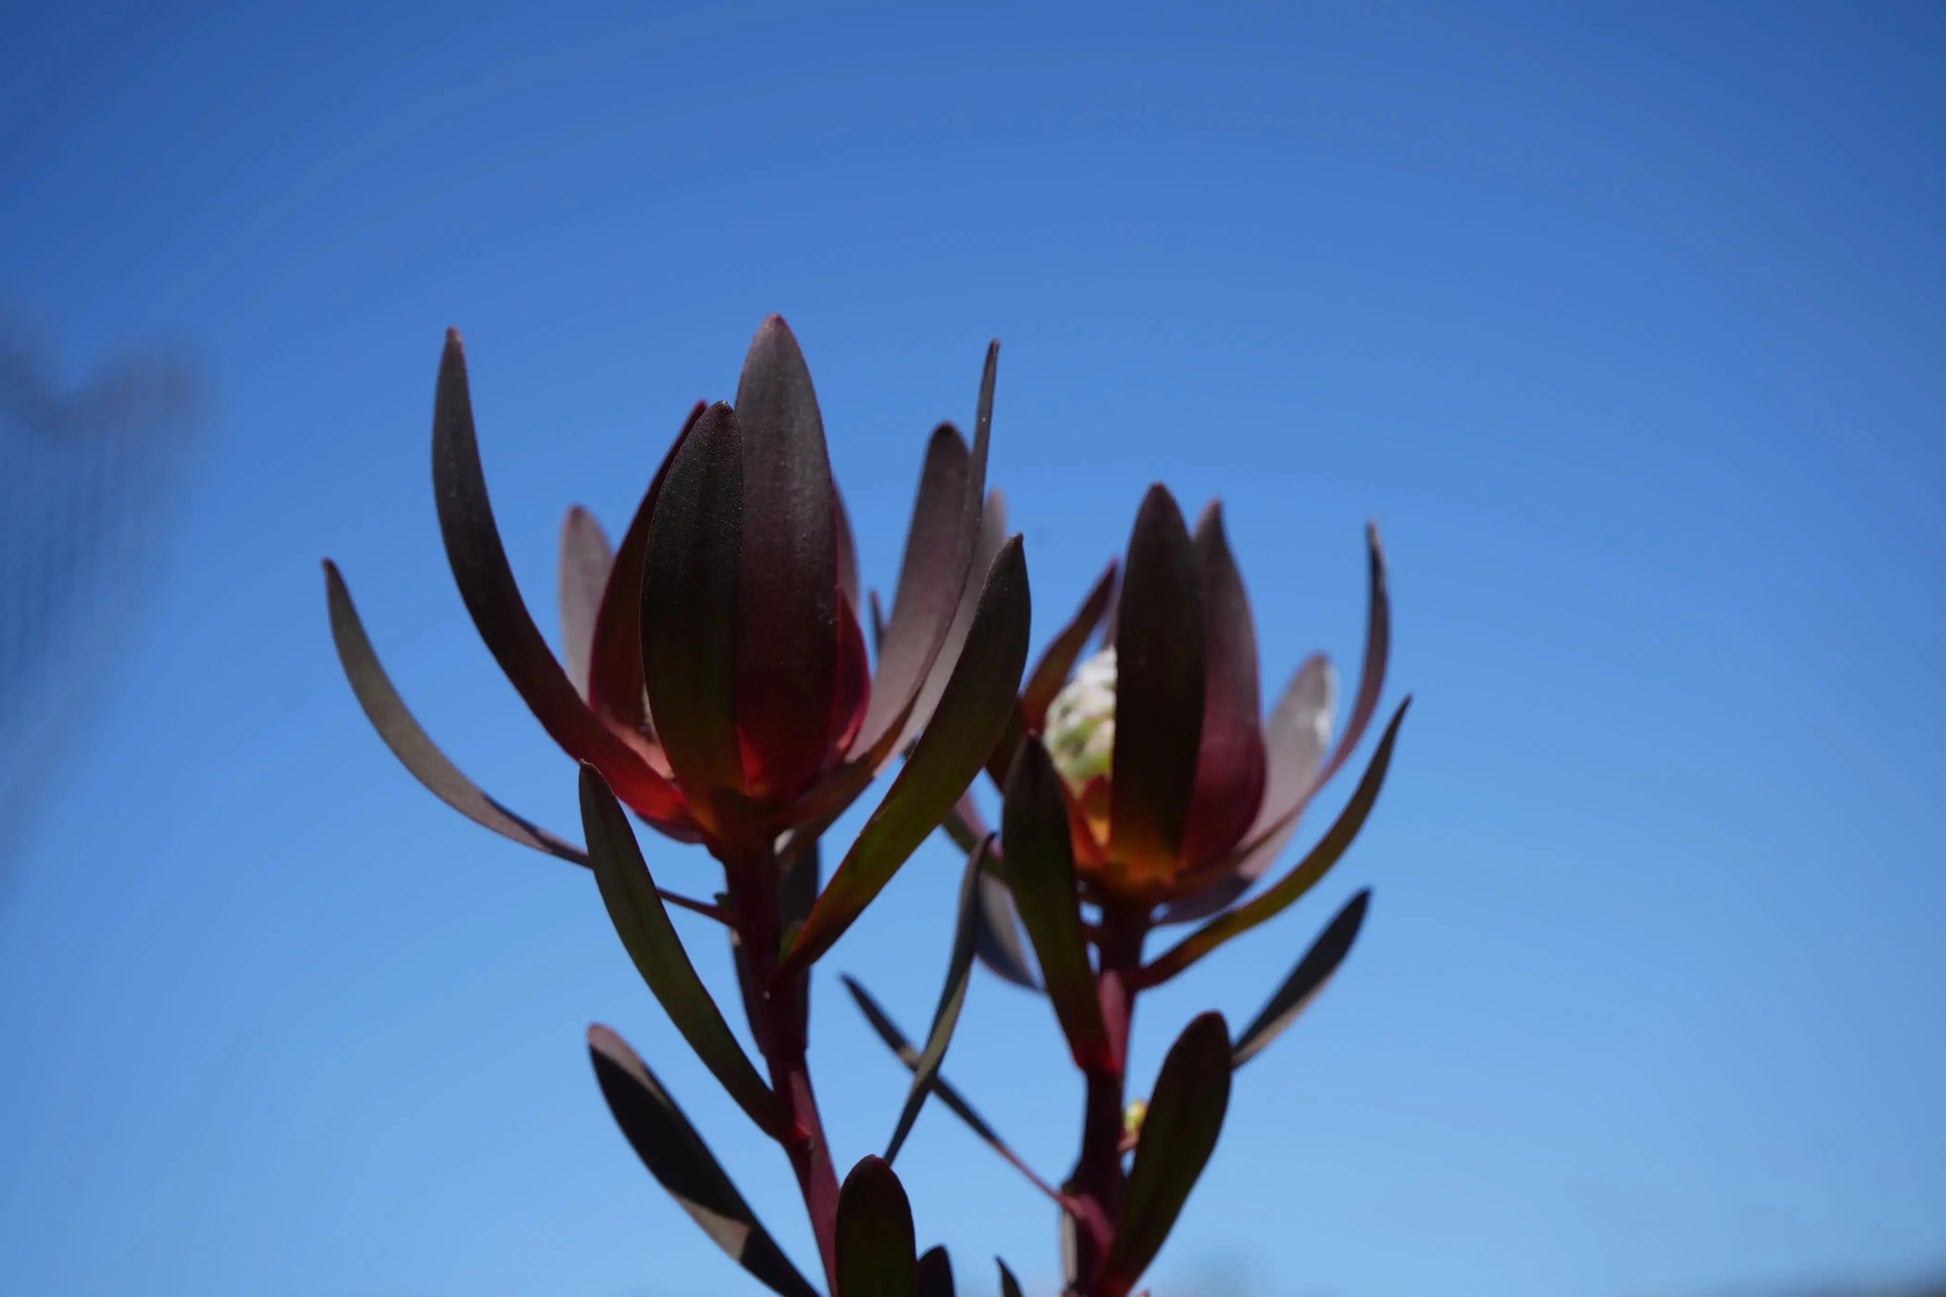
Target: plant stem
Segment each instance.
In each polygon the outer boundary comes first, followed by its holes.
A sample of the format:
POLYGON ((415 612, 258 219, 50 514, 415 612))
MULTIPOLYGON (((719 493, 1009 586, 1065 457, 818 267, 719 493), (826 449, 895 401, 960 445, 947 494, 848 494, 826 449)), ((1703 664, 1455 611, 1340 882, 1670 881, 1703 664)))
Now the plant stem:
POLYGON ((785 1103, 793 1129, 781 1143, 797 1178, 830 1290, 836 1292, 835 1236, 839 1184, 810 1080, 807 1059, 809 966, 773 986, 772 973, 778 961, 782 929, 778 866, 773 854, 765 850, 726 864, 735 939, 734 950, 751 1032, 769 1068, 772 1088, 785 1103))
POLYGON ((1119 1214, 1124 1177, 1121 1151, 1125 1105, 1125 1071, 1136 989, 1132 980, 1140 965, 1143 942, 1149 927, 1148 907, 1104 908, 1096 937, 1100 961, 1096 974, 1097 994, 1108 1037, 1108 1056, 1101 1066, 1084 1069, 1085 1095, 1081 1153, 1067 1187, 1087 1211, 1075 1230, 1076 1291, 1087 1297, 1108 1251, 1119 1214))

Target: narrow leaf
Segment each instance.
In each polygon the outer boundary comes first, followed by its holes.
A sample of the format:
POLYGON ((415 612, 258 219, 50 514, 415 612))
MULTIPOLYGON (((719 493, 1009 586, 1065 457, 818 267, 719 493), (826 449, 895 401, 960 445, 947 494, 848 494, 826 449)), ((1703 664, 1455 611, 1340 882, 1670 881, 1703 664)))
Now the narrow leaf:
POLYGON ((919 738, 882 804, 875 810, 821 896, 777 972, 781 978, 817 959, 839 938, 929 833, 939 826, 980 769, 1010 711, 1026 655, 1029 630, 1029 588, 1020 539, 1016 536, 1003 548, 987 574, 979 607, 964 650, 942 695, 934 721, 919 738))
POLYGON ((909 1201, 896 1175, 884 1160, 867 1156, 856 1165, 842 1184, 837 1210, 835 1247, 836 1297, 914 1297, 917 1280, 916 1245, 909 1201))
POLYGON ((1126 1293, 1155 1258, 1215 1147, 1227 1107, 1231 1082, 1230 1039, 1221 1014, 1205 1012, 1192 1021, 1167 1054, 1149 1104, 1124 1196, 1120 1218, 1097 1286, 1106 1293, 1126 1293))
POLYGON ((618 1126, 654 1178, 727 1254, 755 1278, 781 1297, 817 1297, 816 1290, 798 1271, 761 1224, 685 1115, 641 1059, 613 1031, 598 1025, 589 1030, 588 1043, 598 1082, 618 1126))
POLYGON ((917 1272, 917 1297, 954 1297, 955 1289, 949 1258, 944 1246, 935 1246, 919 1257, 917 1272))
MULTIPOLYGON (((943 1076, 936 1075, 930 1086, 931 1093, 968 1127, 979 1138, 1059 1205, 1066 1206, 1060 1194, 1028 1166, 943 1076)), ((856 980, 842 975, 841 980, 871 1027, 892 1052, 910 1069, 918 1068, 920 1055, 882 1008, 856 980)))
POLYGON ((913 1074, 912 1082, 885 1153, 886 1163, 893 1163, 917 1117, 932 1082, 942 1064, 967 993, 974 952, 979 910, 979 886, 989 841, 982 841, 969 858, 963 875, 944 985, 925 1045, 913 1074))
POLYGON ((577 864, 588 865, 586 852, 506 808, 471 782, 429 738, 402 699, 377 658, 337 566, 328 559, 323 562, 332 637, 343 670, 367 719, 400 762, 429 792, 476 823, 521 844, 577 864))
POLYGON ((1183 841, 1196 775, 1204 709, 1205 650, 1197 558, 1182 515, 1165 487, 1151 487, 1138 514, 1129 542, 1117 627, 1116 725, 1113 743, 1110 824, 1112 856, 1126 867, 1162 878, 1173 874, 1183 841))
POLYGON ((1245 834, 1264 796, 1266 769, 1265 737, 1260 712, 1257 647, 1249 600, 1225 533, 1220 504, 1212 501, 1199 521, 1193 537, 1203 621, 1205 680, 1199 752, 1181 856, 1184 867, 1195 868, 1227 856, 1245 834))
POLYGON ((1209 921, 1141 971, 1139 985, 1152 986, 1173 977, 1218 946, 1276 916, 1302 896, 1334 866, 1353 842, 1374 806, 1388 770, 1397 734, 1412 699, 1406 698, 1394 714, 1362 779, 1338 818, 1296 868, 1255 898, 1209 921))
POLYGON ((1085 1071, 1114 1067, 1081 924, 1066 795, 1059 776, 1038 737, 1032 735, 1020 746, 1004 794, 1001 836, 1013 898, 1039 964, 1044 985, 1078 1065, 1085 1071))
POLYGON ((695 970, 668 917, 624 813, 594 767, 583 764, 580 786, 581 807, 591 860, 601 895, 623 944, 644 979, 687 1042, 730 1095, 761 1129, 774 1135, 786 1128, 780 1103, 751 1064, 695 970))
POLYGON ((996 1264, 998 1268, 1002 1297, 1022 1297, 1022 1290, 1016 1278, 1004 1261, 996 1257, 996 1264))
POLYGON ((1232 1068, 1241 1067, 1262 1050, 1304 1012, 1338 970, 1357 936, 1369 907, 1370 889, 1363 889, 1345 905, 1297 963, 1288 976, 1238 1038, 1232 1056, 1232 1068))
POLYGON ((564 521, 560 541, 558 582, 561 611, 562 655, 568 676, 583 699, 590 698, 589 676, 595 627, 600 605, 613 562, 613 552, 596 518, 578 504, 569 510, 564 521))

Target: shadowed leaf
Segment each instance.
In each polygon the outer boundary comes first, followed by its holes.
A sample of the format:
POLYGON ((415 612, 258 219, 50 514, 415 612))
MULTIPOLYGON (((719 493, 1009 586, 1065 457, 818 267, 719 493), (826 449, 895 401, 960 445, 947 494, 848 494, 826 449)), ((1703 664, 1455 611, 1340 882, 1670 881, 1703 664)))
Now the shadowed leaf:
POLYGON ((1360 890, 1337 914, 1238 1038, 1232 1056, 1232 1067, 1242 1067, 1287 1028, 1304 1011, 1336 973, 1356 938, 1369 906, 1370 890, 1360 890))
POLYGON ((1078 1065, 1087 1070, 1110 1066, 1110 1050, 1082 929, 1066 799, 1059 776, 1038 737, 1030 736, 1019 748, 1004 794, 1001 836, 1014 902, 1036 955, 1045 987, 1078 1065))
MULTIPOLYGON (((905 725, 902 746, 910 743, 931 719, 972 626, 982 589, 979 582, 969 579, 956 612, 905 725)), ((1008 539, 1006 506, 1003 494, 997 489, 988 493, 975 546, 972 572, 983 578, 1008 539)))
POLYGON ((458 330, 449 330, 440 368, 434 414, 433 473, 437 510, 447 555, 458 586, 479 633, 512 684, 555 742, 576 759, 598 764, 633 808, 651 820, 682 823, 687 818, 681 797, 590 710, 546 644, 518 590, 493 517, 478 452, 463 349, 458 330))
POLYGON ((916 1246, 909 1201, 896 1175, 884 1160, 867 1156, 854 1167, 842 1185, 837 1209, 835 1251, 837 1290, 835 1297, 914 1297, 917 1279, 916 1246))
POLYGON ((584 763, 580 783, 581 806, 591 861, 603 900, 620 939, 644 979, 686 1041, 732 1097, 760 1128, 775 1135, 785 1128, 780 1103, 750 1063, 697 974, 671 924, 625 816, 597 770, 584 763))
POLYGON ((656 1180, 728 1255, 760 1282, 783 1297, 817 1297, 816 1291, 792 1264, 761 1224, 684 1114, 639 1057, 613 1031, 597 1025, 588 1032, 590 1054, 603 1095, 625 1137, 656 1180))
POLYGON ((1019 704, 1006 732, 988 762, 987 770, 996 784, 1003 784, 1023 734, 1042 730, 1048 708, 1067 680, 1080 655, 1094 633, 1114 595, 1119 565, 1112 560, 1071 620, 1057 632, 1037 662, 1022 689, 1019 704))
POLYGON ((1010 710, 1026 655, 1029 629, 1029 589, 1020 540, 1016 536, 1003 548, 987 574, 979 606, 966 646, 942 695, 935 718, 915 744, 886 797, 872 815, 823 892, 780 967, 780 978, 818 958, 839 938, 929 833, 939 826, 980 769, 1010 710))
POLYGON ((1265 787, 1266 753, 1260 709, 1256 636, 1248 597, 1225 535, 1220 505, 1212 502, 1199 521, 1193 538, 1203 619, 1205 670, 1202 725, 1193 794, 1185 826, 1181 861, 1191 869, 1226 856, 1244 835, 1259 807, 1265 787))
POLYGON ((1203 721, 1205 674, 1203 619, 1196 554, 1182 515, 1165 487, 1151 487, 1138 514, 1129 543, 1117 625, 1116 705, 1110 793, 1110 830, 1112 858, 1151 877, 1172 875, 1182 846, 1195 780, 1203 721))
POLYGON ((979 885, 989 844, 983 840, 969 858, 963 876, 944 984, 924 1049, 914 1069, 912 1082, 885 1153, 886 1163, 894 1163, 944 1059, 968 990, 979 911, 979 885))
POLYGON ((1296 868, 1258 896, 1208 922, 1141 971, 1140 984, 1148 987, 1169 979, 1228 940, 1276 916, 1302 896, 1334 866, 1355 839, 1375 803, 1389 767, 1397 733, 1412 699, 1406 698, 1394 714, 1362 779, 1338 818, 1296 868))
POLYGON ((1383 691, 1389 657, 1390 635, 1389 581, 1386 561, 1376 524, 1368 524, 1366 531, 1368 554, 1368 623, 1360 683, 1347 724, 1339 743, 1317 780, 1319 787, 1329 781, 1346 762, 1358 745, 1375 714, 1383 691))
POLYGON ((735 676, 742 514, 742 441, 736 418, 728 406, 718 403, 701 415, 676 455, 650 525, 644 553, 641 596, 644 672, 655 729, 680 786, 689 794, 694 814, 716 829, 707 791, 743 787, 742 760, 736 720, 735 676))
POLYGON ((944 1246, 935 1246, 919 1257, 917 1269, 917 1297, 954 1297, 955 1289, 949 1258, 944 1246))
POLYGON ((1231 1044, 1222 1015, 1206 1012, 1192 1021, 1168 1052, 1150 1100, 1124 1194, 1121 1214, 1097 1287, 1106 1293, 1126 1293, 1156 1256, 1215 1147, 1227 1107, 1231 1075, 1231 1044))
POLYGON ((999 1275, 1002 1297, 1022 1297, 1022 1290, 1016 1278, 1004 1261, 995 1257, 999 1275))

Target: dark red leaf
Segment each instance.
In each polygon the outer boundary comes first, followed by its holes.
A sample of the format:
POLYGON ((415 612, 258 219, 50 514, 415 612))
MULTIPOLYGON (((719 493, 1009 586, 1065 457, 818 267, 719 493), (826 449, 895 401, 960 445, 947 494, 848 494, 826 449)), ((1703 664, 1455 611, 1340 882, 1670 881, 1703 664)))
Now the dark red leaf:
POLYGON ((1260 709, 1257 650, 1249 601, 1225 535, 1220 505, 1213 502, 1199 521, 1194 538, 1202 609, 1206 675, 1198 762, 1181 859, 1182 866, 1190 871, 1220 859, 1241 839, 1257 811, 1264 793, 1266 756, 1260 709))
POLYGON ((569 678, 584 699, 589 696, 589 672, 596 618, 613 561, 613 552, 596 518, 578 504, 568 511, 561 532, 558 581, 561 610, 562 656, 569 678))

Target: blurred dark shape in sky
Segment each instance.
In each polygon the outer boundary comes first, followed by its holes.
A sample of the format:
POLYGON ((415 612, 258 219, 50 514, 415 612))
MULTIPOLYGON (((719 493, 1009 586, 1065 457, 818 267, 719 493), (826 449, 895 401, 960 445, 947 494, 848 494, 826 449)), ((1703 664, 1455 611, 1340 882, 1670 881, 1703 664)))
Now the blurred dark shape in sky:
POLYGON ((126 346, 70 377, 46 341, 0 307, 0 904, 5 901, 15 863, 29 847, 37 801, 79 738, 102 719, 95 706, 106 674, 124 667, 111 646, 134 625, 157 565, 160 539, 185 484, 184 469, 210 406, 207 379, 187 348, 155 342, 126 346))

